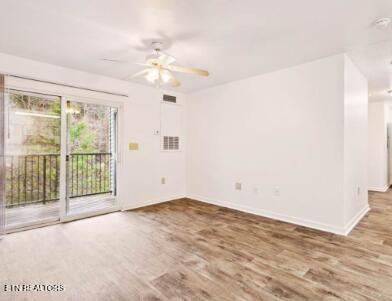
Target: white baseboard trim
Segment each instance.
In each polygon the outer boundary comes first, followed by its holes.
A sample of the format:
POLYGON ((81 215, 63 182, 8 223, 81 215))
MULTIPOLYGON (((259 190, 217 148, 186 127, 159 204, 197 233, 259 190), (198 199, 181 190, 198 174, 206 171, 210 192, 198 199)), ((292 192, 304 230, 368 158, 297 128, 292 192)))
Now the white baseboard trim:
POLYGON ((302 226, 323 231, 346 236, 350 233, 359 222, 370 210, 369 206, 366 206, 353 217, 345 227, 338 227, 304 219, 294 217, 273 212, 232 203, 219 201, 204 197, 193 195, 178 195, 174 196, 132 204, 122 208, 121 211, 125 211, 148 206, 183 198, 187 198, 210 204, 228 208, 265 217, 302 226))
POLYGON ((389 185, 387 185, 383 187, 369 187, 368 189, 369 191, 380 192, 385 192, 389 189, 389 185))
MULTIPOLYGON (((341 235, 347 235, 347 233, 349 228, 338 227, 309 220, 297 218, 292 216, 289 216, 273 212, 247 206, 244 206, 227 202, 218 201, 207 198, 194 195, 187 195, 187 198, 193 199, 199 201, 206 203, 212 204, 236 210, 261 216, 273 219, 298 225, 319 230, 336 234, 341 235)), ((354 221, 353 225, 354 227, 356 223, 354 221)), ((359 218, 357 222, 361 219, 359 218)))
POLYGON ((121 211, 125 211, 134 209, 148 206, 166 202, 178 199, 184 198, 187 196, 183 195, 175 195, 177 196, 168 197, 159 199, 140 202, 133 204, 126 205, 122 207, 121 211))
POLYGON ((345 228, 345 232, 344 235, 349 235, 350 233, 360 221, 370 210, 370 207, 367 205, 357 213, 347 224, 345 228))

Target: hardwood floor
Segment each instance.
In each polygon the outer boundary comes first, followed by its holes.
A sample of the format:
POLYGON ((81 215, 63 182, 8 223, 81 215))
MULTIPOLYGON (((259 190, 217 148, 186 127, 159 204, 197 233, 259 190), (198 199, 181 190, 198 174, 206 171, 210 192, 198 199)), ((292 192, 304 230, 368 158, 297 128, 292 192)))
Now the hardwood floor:
POLYGON ((107 215, 8 235, 0 243, 0 300, 327 300, 392 300, 392 190, 387 193, 370 193, 371 210, 347 238, 335 235, 186 199, 173 201, 132 211, 107 215), (61 284, 66 288, 64 292, 4 292, 4 284, 61 284))

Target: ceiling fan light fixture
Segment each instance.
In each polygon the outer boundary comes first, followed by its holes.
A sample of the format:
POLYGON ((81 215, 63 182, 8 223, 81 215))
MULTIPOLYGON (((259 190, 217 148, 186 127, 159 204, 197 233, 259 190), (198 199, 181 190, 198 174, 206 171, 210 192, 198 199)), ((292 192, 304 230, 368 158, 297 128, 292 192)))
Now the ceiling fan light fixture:
POLYGON ((148 67, 134 74, 131 78, 135 78, 143 76, 147 81, 159 87, 163 84, 170 84, 171 87, 179 87, 181 84, 173 73, 186 73, 201 76, 208 76, 209 72, 205 70, 175 65, 172 64, 176 61, 176 58, 167 53, 161 52, 162 48, 162 42, 153 42, 151 45, 153 53, 146 56, 145 63, 138 64, 148 67))
POLYGON ((161 70, 160 75, 163 82, 165 83, 169 82, 172 76, 171 75, 167 70, 161 70))
POLYGON ((146 76, 145 77, 149 82, 153 83, 157 80, 159 79, 159 70, 155 69, 156 68, 151 68, 148 72, 146 76))

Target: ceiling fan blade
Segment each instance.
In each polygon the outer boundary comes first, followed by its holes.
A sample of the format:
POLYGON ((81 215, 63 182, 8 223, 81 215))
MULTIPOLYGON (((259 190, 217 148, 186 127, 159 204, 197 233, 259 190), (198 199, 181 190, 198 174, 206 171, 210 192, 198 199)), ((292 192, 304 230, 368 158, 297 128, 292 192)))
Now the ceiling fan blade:
POLYGON ((101 61, 103 61, 113 63, 127 63, 125 64, 131 63, 136 65, 149 66, 151 65, 146 63, 133 62, 129 60, 120 60, 114 59, 102 58, 101 61))
POLYGON ((169 80, 170 85, 173 87, 177 87, 181 85, 179 81, 174 77, 174 76, 173 74, 169 80))
POLYGON ((126 61, 114 59, 104 58, 100 59, 103 61, 115 63, 125 63, 126 61))
POLYGON ((151 67, 151 64, 147 63, 140 63, 136 62, 132 64, 137 65, 151 67))
POLYGON ((137 77, 139 77, 145 75, 149 72, 150 69, 148 68, 146 69, 144 69, 136 73, 129 77, 127 78, 133 79, 137 77))
POLYGON ((169 65, 165 66, 168 70, 176 72, 180 72, 185 73, 194 74, 202 76, 208 76, 209 74, 209 72, 205 70, 195 68, 191 68, 179 66, 173 65, 169 65))
POLYGON ((158 58, 159 63, 163 65, 167 65, 171 64, 177 60, 172 56, 169 55, 165 53, 161 53, 159 57, 158 58))

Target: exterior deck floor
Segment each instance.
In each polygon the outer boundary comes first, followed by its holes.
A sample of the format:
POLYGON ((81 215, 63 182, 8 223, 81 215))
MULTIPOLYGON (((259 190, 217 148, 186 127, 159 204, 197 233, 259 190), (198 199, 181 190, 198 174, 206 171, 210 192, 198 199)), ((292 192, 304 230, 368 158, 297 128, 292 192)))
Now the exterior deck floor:
MULTIPOLYGON (((8 232, 18 228, 22 228, 32 224, 33 223, 44 223, 58 220, 60 216, 60 201, 52 201, 45 204, 42 203, 6 208, 6 228, 8 232)), ((110 197, 110 195, 105 194, 103 195, 89 196, 70 199, 69 206, 68 215, 76 215, 88 212, 93 212, 108 209, 115 206, 115 199, 110 197)))

